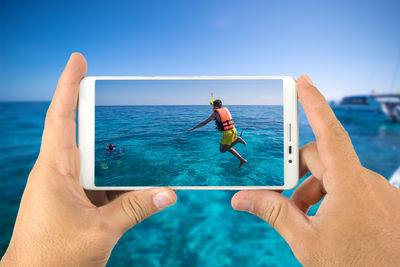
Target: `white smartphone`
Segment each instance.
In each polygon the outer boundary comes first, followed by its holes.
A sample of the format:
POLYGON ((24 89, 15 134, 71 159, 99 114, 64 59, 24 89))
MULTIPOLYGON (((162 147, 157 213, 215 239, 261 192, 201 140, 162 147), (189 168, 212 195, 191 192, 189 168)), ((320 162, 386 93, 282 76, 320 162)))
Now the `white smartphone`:
POLYGON ((81 160, 80 182, 85 189, 94 190, 133 190, 164 186, 174 189, 216 189, 227 190, 260 189, 287 190, 295 187, 298 182, 298 105, 296 83, 293 78, 282 76, 195 76, 191 77, 86 77, 80 82, 78 116, 78 142, 81 160))

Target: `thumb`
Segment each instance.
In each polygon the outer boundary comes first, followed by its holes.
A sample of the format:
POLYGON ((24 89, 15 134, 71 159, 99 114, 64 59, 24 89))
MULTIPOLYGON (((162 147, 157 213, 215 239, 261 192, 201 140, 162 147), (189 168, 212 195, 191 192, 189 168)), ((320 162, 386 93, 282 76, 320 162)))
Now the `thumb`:
POLYGON ((258 216, 269 223, 272 227, 276 229, 279 233, 288 243, 292 247, 302 241, 310 232, 311 228, 308 217, 290 200, 279 193, 274 191, 264 190, 258 190, 256 191, 240 191, 233 196, 231 203, 234 209, 248 212, 258 216))
POLYGON ((174 191, 168 188, 156 188, 150 189, 127 192, 107 205, 102 207, 104 216, 109 220, 109 224, 117 233, 121 235, 135 225, 152 215, 176 203, 177 197, 174 191))
POLYGON ((70 58, 59 80, 56 91, 49 107, 46 118, 43 136, 42 148, 46 150, 46 147, 76 147, 76 124, 76 112, 78 100, 79 84, 86 74, 87 66, 85 58, 80 53, 73 53, 70 58))

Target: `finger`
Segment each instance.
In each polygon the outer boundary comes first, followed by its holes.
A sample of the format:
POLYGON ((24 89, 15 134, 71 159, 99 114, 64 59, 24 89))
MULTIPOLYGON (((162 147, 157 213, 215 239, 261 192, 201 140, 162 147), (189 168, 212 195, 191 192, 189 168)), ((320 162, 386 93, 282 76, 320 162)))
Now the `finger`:
POLYGON ((58 82, 57 88, 47 113, 44 134, 47 137, 51 136, 53 138, 44 138, 44 142, 51 142, 54 144, 69 146, 76 146, 75 128, 76 110, 78 99, 79 84, 86 74, 87 65, 84 57, 78 53, 73 53, 70 58, 58 82))
POLYGON ((291 197, 291 199, 296 206, 302 211, 306 214, 310 207, 318 203, 324 197, 326 193, 320 180, 314 177, 315 176, 310 176, 295 190, 291 197))
POLYGON ((57 88, 50 107, 55 115, 62 117, 75 120, 75 115, 78 98, 79 84, 86 74, 87 68, 87 64, 84 56, 79 53, 72 53, 69 60, 58 82, 57 88))
POLYGON ((255 191, 240 191, 233 196, 231 203, 233 208, 237 210, 246 211, 256 215, 268 222, 272 227, 276 229, 289 244, 291 246, 296 244, 296 242, 301 242, 302 238, 311 230, 307 216, 302 211, 298 209, 294 203, 277 192, 266 190, 259 190, 255 191))
POLYGON ((317 146, 315 142, 312 142, 307 144, 299 149, 299 177, 303 177, 305 175, 310 171, 314 176, 322 181, 323 175, 325 171, 325 168, 321 160, 319 155, 317 146))
POLYGON ((111 226, 116 232, 121 235, 129 229, 146 218, 176 203, 177 197, 173 190, 167 188, 154 188, 156 189, 151 189, 136 191, 132 191, 124 194, 107 205, 101 207, 106 218, 108 219, 111 226))
MULTIPOLYGON (((346 172, 361 167, 357 156, 354 150, 350 139, 347 133, 337 119, 324 97, 313 84, 310 77, 307 75, 303 75, 297 81, 298 95, 314 133, 317 140, 318 149, 321 159, 325 166, 330 171, 346 172)), ((347 175, 339 175, 337 176, 345 178, 347 175)))

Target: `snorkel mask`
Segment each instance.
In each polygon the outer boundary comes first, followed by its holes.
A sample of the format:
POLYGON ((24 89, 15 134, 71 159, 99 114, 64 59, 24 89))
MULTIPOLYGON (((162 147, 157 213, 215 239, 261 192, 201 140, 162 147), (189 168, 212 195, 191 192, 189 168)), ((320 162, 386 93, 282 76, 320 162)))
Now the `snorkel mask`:
POLYGON ((214 104, 213 91, 211 94, 211 99, 210 104, 214 110, 214 104))

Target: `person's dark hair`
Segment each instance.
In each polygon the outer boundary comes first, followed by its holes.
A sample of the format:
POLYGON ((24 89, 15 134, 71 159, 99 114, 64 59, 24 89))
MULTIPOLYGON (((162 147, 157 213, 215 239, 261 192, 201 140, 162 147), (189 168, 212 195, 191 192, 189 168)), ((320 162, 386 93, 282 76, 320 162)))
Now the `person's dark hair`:
POLYGON ((109 145, 108 149, 111 150, 113 150, 115 146, 113 145, 115 144, 109 144, 109 145))
POLYGON ((220 107, 218 108, 222 107, 222 101, 218 99, 214 101, 214 107, 220 107))

